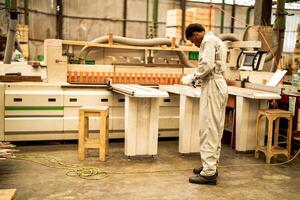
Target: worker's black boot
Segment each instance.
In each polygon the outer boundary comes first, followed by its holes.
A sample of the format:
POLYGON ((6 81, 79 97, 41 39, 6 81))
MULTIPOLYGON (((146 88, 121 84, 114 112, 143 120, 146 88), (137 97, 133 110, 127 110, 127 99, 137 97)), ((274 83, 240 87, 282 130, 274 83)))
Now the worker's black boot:
POLYGON ((217 179, 216 174, 215 174, 211 176, 204 176, 200 174, 197 175, 189 178, 189 182, 191 183, 200 184, 212 185, 216 185, 217 183, 217 179))
MULTIPOLYGON (((194 168, 193 171, 194 174, 200 174, 203 169, 203 167, 198 167, 200 168, 194 168)), ((215 174, 217 178, 218 176, 218 170, 216 170, 216 174, 215 174)))

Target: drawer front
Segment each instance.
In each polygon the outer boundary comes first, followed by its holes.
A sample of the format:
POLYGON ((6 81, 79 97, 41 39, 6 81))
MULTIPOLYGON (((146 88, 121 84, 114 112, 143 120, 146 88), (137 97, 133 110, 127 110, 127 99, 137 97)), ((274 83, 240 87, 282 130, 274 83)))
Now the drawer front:
POLYGON ((40 92, 34 91, 16 91, 10 90, 5 92, 5 107, 9 107, 7 108, 14 107, 62 107, 63 105, 63 93, 60 91, 44 91, 40 92))
POLYGON ((39 118, 33 117, 27 117, 25 118, 6 118, 5 121, 5 132, 33 132, 46 131, 44 132, 51 131, 63 131, 63 118, 61 117, 48 117, 50 118, 44 117, 37 117, 39 118))
POLYGON ((75 106, 112 106, 113 98, 113 96, 111 92, 107 91, 65 91, 64 94, 64 106, 68 107, 75 106))

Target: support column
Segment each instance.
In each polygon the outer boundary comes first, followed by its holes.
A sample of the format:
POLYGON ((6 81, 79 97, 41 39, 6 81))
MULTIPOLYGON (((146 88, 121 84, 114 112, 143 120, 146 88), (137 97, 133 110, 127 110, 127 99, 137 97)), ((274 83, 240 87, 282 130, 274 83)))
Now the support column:
POLYGON ((159 106, 159 98, 140 98, 125 96, 125 156, 148 155, 156 155, 158 146, 158 128, 159 106))
POLYGON ((179 152, 182 153, 192 153, 199 152, 200 144, 199 130, 200 128, 199 124, 200 102, 200 98, 198 97, 195 98, 186 96, 184 95, 180 95, 180 102, 179 135, 179 152))
POLYGON ((126 37, 127 25, 127 0, 124 0, 123 7, 123 37, 126 37))
POLYGON ((159 0, 154 0, 153 5, 153 37, 157 37, 158 33, 157 28, 158 30, 158 6, 159 0))
POLYGON ((185 26, 186 26, 185 22, 186 16, 186 0, 181 0, 181 2, 180 3, 182 12, 181 21, 182 19, 181 24, 181 41, 182 43, 186 40, 184 39, 185 37, 185 26))

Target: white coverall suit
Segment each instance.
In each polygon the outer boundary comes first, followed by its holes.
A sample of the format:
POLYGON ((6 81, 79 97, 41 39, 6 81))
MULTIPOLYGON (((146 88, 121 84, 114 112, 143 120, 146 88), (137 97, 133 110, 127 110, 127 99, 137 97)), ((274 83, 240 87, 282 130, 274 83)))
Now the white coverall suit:
MULTIPOLYGON (((198 67, 191 76, 190 82, 201 82, 200 114, 200 129, 199 133, 200 137, 200 152, 203 169, 200 175, 207 176, 211 176, 215 174, 220 155, 221 147, 221 143, 224 127, 226 105, 228 97, 228 91, 226 82, 223 76, 226 66, 227 49, 224 43, 211 32, 207 32, 204 36, 200 46, 198 67)), ((183 83, 187 83, 184 79, 183 77, 183 83)))

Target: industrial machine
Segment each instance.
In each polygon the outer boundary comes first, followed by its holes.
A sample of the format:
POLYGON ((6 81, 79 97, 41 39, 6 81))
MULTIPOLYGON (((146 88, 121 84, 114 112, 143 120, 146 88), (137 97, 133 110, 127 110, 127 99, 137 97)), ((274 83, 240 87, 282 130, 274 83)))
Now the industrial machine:
MULTIPOLYGON (((192 72, 197 65, 197 60, 195 56, 191 56, 191 52, 199 52, 196 47, 180 47, 175 44, 175 40, 166 39, 138 40, 109 35, 97 39, 92 42, 85 42, 50 39, 45 40, 44 53, 46 67, 17 66, 12 63, 8 69, 6 65, 0 65, 0 75, 13 68, 15 72, 20 72, 24 75, 40 74, 44 82, 0 83, 0 140, 9 141, 42 140, 53 140, 76 139, 78 130, 78 109, 82 106, 110 106, 109 121, 109 128, 110 138, 120 138, 124 137, 126 111, 124 107, 126 100, 124 94, 109 90, 107 84, 108 79, 112 84, 136 84, 154 87, 161 85, 168 85, 179 84, 182 76, 192 72)), ((158 124, 158 137, 177 137, 179 130, 179 117, 180 97, 175 94, 169 93, 168 97, 164 95, 156 101, 159 107, 158 124)), ((236 66, 237 58, 241 48, 248 47, 260 48, 261 43, 256 41, 227 42, 229 54, 228 61, 229 71, 236 66)), ((263 54, 256 55, 251 57, 256 68, 260 69, 263 64, 263 54)), ((99 119, 93 117, 90 121, 90 131, 97 132, 99 119)), ((254 55, 243 51, 243 60, 244 66, 249 66, 248 56, 254 55)), ((253 91, 247 89, 246 98, 252 98, 253 91)), ((260 97, 253 98, 259 98, 267 94, 259 93, 260 97)), ((272 94, 270 98, 278 98, 272 94)), ((242 110, 240 114, 246 113, 242 110)))

